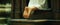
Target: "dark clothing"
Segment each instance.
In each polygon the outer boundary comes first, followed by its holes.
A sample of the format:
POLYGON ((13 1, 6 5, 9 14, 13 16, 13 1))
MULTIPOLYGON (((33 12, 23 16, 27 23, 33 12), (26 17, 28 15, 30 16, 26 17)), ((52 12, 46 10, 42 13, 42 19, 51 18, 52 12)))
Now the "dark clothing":
POLYGON ((55 19, 53 17, 53 13, 51 11, 43 10, 38 10, 34 11, 34 12, 30 17, 30 19, 55 19))

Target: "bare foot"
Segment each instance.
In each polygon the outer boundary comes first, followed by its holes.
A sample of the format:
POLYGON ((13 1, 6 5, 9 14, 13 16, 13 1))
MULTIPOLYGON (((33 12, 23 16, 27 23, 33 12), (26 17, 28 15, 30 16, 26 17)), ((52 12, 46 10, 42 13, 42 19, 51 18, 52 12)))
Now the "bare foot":
POLYGON ((25 9, 23 13, 23 17, 25 18, 29 18, 28 15, 29 17, 28 11, 28 7, 25 7, 25 9))
POLYGON ((29 18, 29 17, 31 13, 31 11, 34 11, 36 9, 34 8, 25 7, 25 9, 23 13, 23 17, 25 18, 29 18))

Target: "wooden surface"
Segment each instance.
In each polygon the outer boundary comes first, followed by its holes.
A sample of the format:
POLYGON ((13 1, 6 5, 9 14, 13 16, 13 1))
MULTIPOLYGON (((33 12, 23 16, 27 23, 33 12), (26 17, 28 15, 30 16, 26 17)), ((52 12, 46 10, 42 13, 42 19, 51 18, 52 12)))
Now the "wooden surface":
POLYGON ((16 21, 27 22, 44 22, 48 20, 45 19, 38 20, 34 20, 22 19, 12 19, 9 21, 16 21))

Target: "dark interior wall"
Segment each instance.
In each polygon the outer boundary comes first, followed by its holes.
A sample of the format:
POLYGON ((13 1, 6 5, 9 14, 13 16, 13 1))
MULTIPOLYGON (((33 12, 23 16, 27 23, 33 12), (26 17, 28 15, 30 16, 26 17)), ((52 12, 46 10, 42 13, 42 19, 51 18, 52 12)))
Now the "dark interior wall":
POLYGON ((11 18, 18 18, 16 19, 20 18, 21 14, 21 9, 22 11, 21 6, 21 0, 12 0, 12 9, 11 14, 11 18))
POLYGON ((60 7, 59 3, 60 5, 59 1, 60 2, 59 0, 51 0, 51 8, 54 10, 52 11, 55 19, 58 20, 60 18, 59 14, 60 10, 59 6, 60 7))
POLYGON ((11 3, 11 0, 0 0, 0 4, 2 4, 11 3))
POLYGON ((17 0, 12 0, 12 10, 11 14, 12 12, 11 17, 13 18, 17 18, 18 19, 23 18, 22 14, 25 7, 25 5, 26 7, 28 3, 26 5, 26 1, 28 2, 28 0, 17 0))
POLYGON ((11 18, 18 18, 16 19, 24 18, 22 16, 23 10, 26 4, 26 1, 24 0, 12 0, 12 13, 11 11, 12 15, 11 13, 11 18))

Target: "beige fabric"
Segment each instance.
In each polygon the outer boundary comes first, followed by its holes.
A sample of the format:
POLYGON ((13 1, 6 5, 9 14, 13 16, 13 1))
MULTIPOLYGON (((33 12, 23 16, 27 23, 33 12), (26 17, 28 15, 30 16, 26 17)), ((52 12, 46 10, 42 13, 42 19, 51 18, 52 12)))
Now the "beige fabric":
POLYGON ((30 0, 28 6, 28 7, 32 7, 30 8, 34 7, 32 6, 36 7, 41 10, 46 10, 48 8, 47 5, 47 1, 45 0, 30 0))

